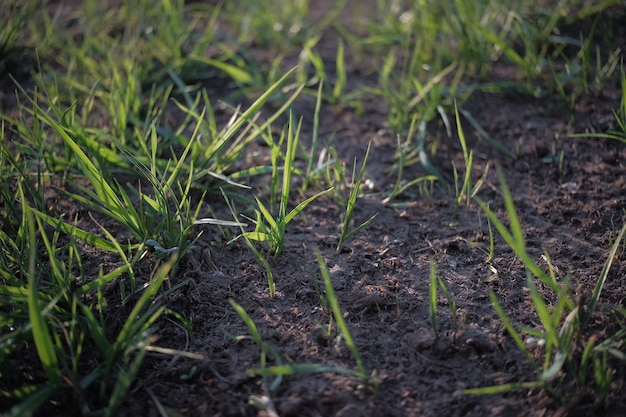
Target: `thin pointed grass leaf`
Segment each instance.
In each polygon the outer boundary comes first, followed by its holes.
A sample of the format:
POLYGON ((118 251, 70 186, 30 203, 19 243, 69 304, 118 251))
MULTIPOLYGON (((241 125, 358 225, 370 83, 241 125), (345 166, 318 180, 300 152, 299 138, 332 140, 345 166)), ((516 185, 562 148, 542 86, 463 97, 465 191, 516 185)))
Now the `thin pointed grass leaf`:
POLYGON ((368 378, 367 370, 362 360, 357 347, 353 340, 340 308, 325 261, 321 253, 317 247, 315 251, 318 263, 324 281, 326 292, 326 296, 334 316, 337 327, 353 356, 356 363, 361 378, 366 379, 368 378))
MULTIPOLYGON (((97 168, 76 142, 71 138, 64 128, 59 125, 53 120, 49 116, 45 115, 44 119, 62 138, 78 158, 78 163, 84 175, 88 178, 94 189, 99 201, 110 216, 128 227, 135 236, 139 238, 143 237, 146 233, 144 226, 139 221, 139 216, 132 205, 128 206, 121 200, 115 190, 110 186, 97 168)), ((122 193, 123 199, 127 197, 118 186, 118 191, 122 193)))
POLYGON ((289 199, 291 183, 291 179, 293 171, 293 164, 299 140, 300 132, 302 124, 302 117, 299 121, 295 133, 293 130, 294 122, 292 113, 290 113, 287 135, 287 150, 284 161, 280 206, 278 215, 280 220, 285 219, 285 223, 289 223, 286 219, 287 210, 287 206, 289 199))
POLYGON ((489 135, 480 124, 473 116, 470 112, 462 108, 458 111, 467 119, 474 129, 478 132, 480 136, 484 139, 492 146, 501 152, 515 159, 516 157, 515 153, 511 150, 489 135))
POLYGON ((282 218, 279 218, 278 221, 276 220, 265 206, 259 199, 255 197, 257 204, 258 208, 258 212, 262 214, 262 215, 265 220, 269 225, 271 230, 275 231, 279 231, 284 225, 279 226, 280 223, 284 223, 282 218))
POLYGON ((566 353, 559 351, 554 355, 554 360, 551 366, 543 372, 540 375, 539 379, 546 382, 552 380, 558 376, 570 353, 566 353))
POLYGON ((554 346, 558 348, 559 347, 557 331, 558 317, 556 318, 557 323, 554 322, 555 319, 550 312, 548 306, 539 292, 535 283, 530 273, 527 277, 527 285, 534 308, 544 328, 545 333, 545 337, 549 340, 548 347, 554 346))
POLYGON ((510 191, 502 170, 499 165, 497 169, 504 201, 504 205, 509 216, 509 226, 513 235, 514 251, 521 253, 526 251, 526 244, 524 240, 524 233, 520 224, 510 191))
POLYGON ((312 172, 315 156, 315 152, 317 148, 317 144, 319 136, 319 116, 321 108, 322 96, 324 80, 322 79, 319 84, 318 89, 315 108, 313 122, 313 129, 311 143, 311 148, 309 153, 307 166, 305 178, 311 178, 310 175, 312 172))
POLYGON ((437 277, 436 266, 434 261, 431 257, 430 264, 430 269, 429 292, 429 315, 432 329, 436 337, 438 337, 437 314, 437 277))
POLYGON ((535 263, 526 251, 523 233, 505 177, 501 168, 497 166, 498 175, 500 182, 505 206, 509 219, 510 232, 507 228, 496 216, 482 200, 477 199, 478 203, 485 212, 500 234, 518 257, 527 269, 555 292, 559 293, 559 288, 557 283, 552 281, 548 275, 535 263))
POLYGON ((120 369, 117 376, 117 380, 104 413, 105 417, 117 416, 117 411, 124 397, 127 395, 133 381, 142 363, 146 353, 145 347, 140 347, 138 352, 131 362, 130 367, 126 370, 120 369))
POLYGON ((340 37, 337 53, 336 60, 336 82, 333 88, 332 96, 335 101, 338 101, 340 95, 344 92, 347 80, 346 71, 345 67, 344 46, 343 42, 340 37))
MULTIPOLYGON (((348 231, 352 216, 353 209, 354 209, 364 174, 371 146, 371 141, 368 145, 359 173, 354 183, 347 203, 345 216, 343 222, 338 244, 337 251, 341 251, 344 243, 352 236, 373 222, 378 213, 375 214, 355 229, 348 233, 348 231)), ((354 165, 356 169, 356 159, 354 165)), ((354 170, 353 172, 353 178, 354 176, 354 170)))
POLYGON ((425 149, 425 144, 427 135, 426 130, 426 118, 423 118, 420 123, 418 130, 418 151, 419 159, 421 163, 424 168, 429 174, 434 176, 441 182, 447 185, 449 185, 447 181, 442 176, 437 168, 433 166, 431 162, 425 149))
POLYGON ((194 179, 198 180, 204 176, 207 175, 225 182, 230 185, 240 188, 246 189, 250 189, 252 187, 235 181, 232 179, 265 173, 263 170, 264 167, 253 167, 251 168, 234 173, 229 177, 223 174, 218 173, 208 169, 199 171, 194 173, 194 179))
POLYGON ((33 392, 31 393, 16 405, 11 408, 4 416, 11 417, 21 417, 34 415, 44 403, 56 394, 61 388, 57 385, 52 385, 48 384, 33 387, 33 392))
MULTIPOLYGON (((228 300, 248 329, 252 338, 262 351, 261 360, 262 369, 266 369, 266 354, 270 353, 278 365, 282 366, 282 361, 279 354, 267 343, 263 340, 254 322, 243 307, 241 306, 232 299, 228 300)), ((272 389, 274 389, 282 382, 282 375, 277 373, 276 378, 272 384, 272 389)))
MULTIPOLYGON (((40 304, 38 285, 38 273, 36 272, 37 252, 37 246, 35 222, 34 215, 30 207, 23 203, 24 216, 27 220, 28 234, 28 307, 29 317, 32 328, 32 333, 38 356, 48 379, 52 386, 59 386, 62 379, 57 357, 50 332, 40 304)), ((21 201, 25 201, 24 195, 21 201)))
POLYGON ((233 308, 235 310, 246 326, 253 340, 261 347, 263 347, 265 343, 262 338, 260 334, 256 325, 247 312, 244 308, 235 301, 233 299, 229 299, 229 302, 233 308))
POLYGON ((599 299, 605 284, 614 259, 615 259, 620 246, 620 242, 625 238, 626 230, 626 223, 625 223, 619 233, 609 252, 609 254, 601 272, 595 287, 584 318, 582 322, 582 326, 585 327, 591 318, 599 299))
POLYGON ((159 346, 148 345, 144 348, 150 352, 156 352, 164 354, 171 356, 180 356, 189 359, 198 360, 202 360, 206 359, 206 356, 202 354, 192 352, 184 351, 177 349, 166 348, 159 346))
MULTIPOLYGON (((465 135, 460 119, 456 99, 454 103, 457 130, 462 149, 465 165, 465 173, 463 183, 460 191, 457 197, 457 205, 459 204, 463 196, 467 194, 467 204, 469 205, 470 200, 471 176, 473 157, 472 151, 468 153, 465 135)), ((455 170, 455 184, 456 182, 456 168, 455 170)))
MULTIPOLYGON (((272 299, 275 297, 275 286, 273 278, 273 274, 270 266, 267 260, 257 249, 252 243, 250 239, 246 234, 243 228, 245 226, 240 225, 241 234, 244 238, 246 244, 254 254, 258 261, 263 265, 265 269, 268 282, 269 292, 272 299)), ((231 202, 222 188, 219 189, 230 211, 233 218, 237 219, 237 215, 235 211, 234 207, 231 202)))
POLYGON ((174 247, 169 248, 165 248, 157 241, 152 239, 148 239, 145 243, 146 245, 151 247, 157 252, 165 254, 179 253, 180 252, 180 248, 176 246, 174 247))
POLYGON ((210 218, 201 218, 203 219, 198 219, 193 223, 197 225, 202 224, 210 224, 224 226, 245 227, 249 226, 247 225, 249 224, 236 221, 230 221, 218 219, 210 218))
POLYGON ((525 61, 511 46, 507 45, 506 41, 499 37, 488 28, 481 25, 476 25, 475 28, 489 41, 496 45, 514 64, 523 69, 527 69, 528 65, 525 61))
POLYGON ((105 355, 110 351, 112 345, 107 338, 105 334, 104 329, 96 318, 91 308, 85 305, 81 304, 81 308, 85 317, 85 321, 86 325, 89 330, 91 337, 102 354, 105 355))
POLYGON ((498 316, 504 325, 506 329, 520 349, 532 363, 535 368, 536 366, 534 359, 528 350, 521 336, 512 323, 510 318, 499 303, 495 294, 492 290, 489 293, 490 300, 495 311, 498 316))
POLYGON ((439 287, 442 291, 448 303, 449 308, 453 319, 456 320, 456 302, 454 298, 451 293, 450 293, 441 276, 437 275, 437 280, 439 287))
POLYGON ((304 208, 314 200, 332 191, 334 187, 328 189, 318 193, 313 196, 308 198, 300 203, 290 212, 286 216, 284 220, 286 225, 297 215, 304 210, 304 208))
POLYGON ((137 333, 137 329, 143 325, 144 318, 147 314, 146 312, 142 313, 142 310, 152 301, 178 260, 178 253, 173 253, 169 258, 167 262, 160 267, 155 274, 152 280, 146 288, 128 316, 129 318, 124 324, 116 339, 116 343, 123 343, 131 339, 133 335, 137 333), (137 320, 138 316, 142 319, 137 320))
POLYGON ((234 80, 238 84, 249 84, 253 82, 254 78, 249 71, 245 71, 239 67, 225 62, 200 56, 194 56, 192 59, 201 63, 214 67, 218 69, 234 80))
POLYGON ((375 219, 378 215, 380 213, 376 213, 373 215, 364 222, 350 231, 346 233, 344 239, 342 240, 346 241, 350 240, 353 236, 357 234, 362 230, 369 226, 375 219))
MULTIPOLYGON (((173 70, 169 69, 167 73, 170 77, 183 96, 186 102, 188 108, 191 109, 195 108, 198 101, 194 102, 189 94, 188 88, 185 83, 178 74, 176 74, 173 70)), ((196 99, 199 100, 199 97, 196 99)), ((188 114, 188 112, 184 112, 188 114)))
POLYGON ((443 122, 446 129, 446 132, 449 138, 452 136, 451 124, 450 123, 449 118, 443 106, 438 104, 437 109, 438 114, 439 113, 440 117, 443 122))
POLYGON ((530 382, 512 383, 478 388, 474 388, 454 391, 453 396, 468 395, 490 395, 508 393, 513 391, 528 390, 536 388, 541 388, 545 386, 545 381, 534 381, 530 382))
POLYGON ((335 373, 344 374, 359 378, 362 377, 361 373, 350 369, 326 365, 312 364, 292 364, 288 365, 271 366, 265 368, 251 369, 246 372, 250 375, 261 376, 296 375, 318 373, 335 373))
MULTIPOLYGON (((554 360, 552 365, 541 373, 540 378, 541 381, 550 381, 557 377, 567 360, 571 358, 572 352, 570 352, 572 338, 575 330, 575 323, 578 319, 579 308, 575 307, 567 316, 558 334, 558 351, 555 355, 554 360)), ((560 319, 560 310, 557 310, 555 320, 560 319)), ((581 361, 581 366, 584 366, 584 352, 581 361)), ((560 294, 560 298, 566 295, 564 294, 560 294)))
MULTIPOLYGON (((220 135, 221 141, 225 143, 227 141, 250 119, 279 88, 284 82, 288 78, 293 74, 297 67, 294 67, 285 74, 275 83, 271 86, 243 113, 220 135)), ((280 109, 276 112, 261 126, 261 130, 270 125, 291 103, 297 97, 304 87, 302 84, 280 109)))
POLYGON ((616 140, 621 142, 626 143, 626 135, 619 132, 615 133, 607 132, 609 133, 593 133, 573 134, 568 137, 575 138, 592 138, 603 139, 616 140))
POLYGON ((241 235, 245 238, 256 241, 261 242, 271 241, 274 238, 270 234, 262 232, 253 231, 251 232, 245 232, 241 235))
POLYGON ((457 67, 457 63, 452 63, 443 69, 437 74, 431 78, 429 80, 426 84, 422 86, 418 79, 414 79, 413 82, 414 86, 418 92, 418 95, 412 99, 408 104, 409 109, 414 107, 425 99, 431 90, 436 86, 440 85, 441 81, 457 67))
POLYGON ((415 185, 419 184, 423 182, 431 181, 432 182, 440 180, 440 178, 434 175, 427 175, 425 176, 419 177, 412 180, 401 186, 399 186, 397 190, 383 200, 382 201, 383 204, 388 204, 394 197, 403 193, 408 189, 415 185))

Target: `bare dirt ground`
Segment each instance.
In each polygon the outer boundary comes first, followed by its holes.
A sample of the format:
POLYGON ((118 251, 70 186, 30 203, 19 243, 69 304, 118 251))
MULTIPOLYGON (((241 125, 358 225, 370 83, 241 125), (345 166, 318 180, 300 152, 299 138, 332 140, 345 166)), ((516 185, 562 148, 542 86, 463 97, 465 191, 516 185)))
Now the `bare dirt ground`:
MULTIPOLYGON (((361 388, 354 377, 333 373, 287 376, 271 395, 279 416, 553 416, 624 415, 626 411, 626 367, 616 362, 613 393, 606 408, 598 405, 592 388, 576 385, 565 375, 552 383, 552 392, 535 390, 485 396, 452 396, 455 390, 536 379, 536 375, 503 326, 489 300, 491 289, 514 322, 535 328, 540 326, 525 286, 526 274, 522 264, 496 234, 494 259, 487 262, 489 234, 486 216, 475 203, 454 213, 454 194, 436 185, 427 194, 411 188, 395 202, 405 203, 400 208, 380 203, 395 180, 389 173, 397 138, 388 130, 380 100, 365 98, 365 114, 358 114, 349 107, 322 106, 320 140, 331 141, 349 164, 355 156, 361 159, 369 142, 373 144, 366 175, 373 187, 356 203, 356 223, 378 212, 378 218, 338 254, 335 250, 343 209, 328 197, 315 201, 288 227, 285 251, 270 263, 276 279, 277 297, 270 300, 264 271, 244 243, 220 244, 217 228, 205 227, 203 235, 170 279, 170 285, 181 287, 167 296, 166 306, 192 320, 193 334, 185 330, 175 319, 163 316, 157 329, 158 345, 200 353, 207 358, 201 361, 154 354, 147 358, 120 414, 126 416, 156 416, 158 402, 173 416, 270 416, 248 404, 249 397, 266 393, 261 378, 247 375, 246 370, 260 367, 260 348, 249 338, 235 339, 250 333, 229 303, 231 298, 247 310, 263 338, 287 362, 356 368, 354 359, 334 328, 327 332, 331 313, 322 308, 314 283, 321 280, 313 249, 318 246, 326 260, 341 308, 368 370, 376 370, 380 383, 376 393, 361 388), (439 337, 432 330, 428 310, 428 290, 431 258, 457 305, 456 317, 452 317, 446 298, 439 294, 438 317, 439 337)), ((503 219, 507 219, 495 167, 496 161, 505 173, 526 237, 529 252, 538 263, 546 250, 563 280, 571 276, 570 287, 582 297, 590 296, 619 228, 626 220, 626 145, 615 141, 568 137, 573 133, 605 130, 608 126, 602 124, 619 105, 619 84, 617 78, 596 95, 585 95, 578 101, 572 120, 557 97, 534 98, 516 93, 475 93, 464 106, 489 134, 517 155, 506 156, 484 141, 469 125, 465 126, 468 144, 475 154, 475 181, 488 165, 490 171, 478 195, 503 219)), ((447 136, 442 126, 435 122, 429 126, 429 144, 439 143, 433 162, 447 179, 452 180, 452 160, 461 168, 464 162, 458 138, 447 136)), ((623 250, 614 262, 600 303, 623 305, 626 294, 626 266, 623 250)), ((606 335, 615 330, 615 319, 600 308, 589 329, 589 334, 606 335)), ((296 110, 304 117, 303 140, 310 138, 314 99, 301 99, 296 110)), ((355 65, 347 76, 352 83, 370 84, 371 80, 355 65)), ((219 216, 229 218, 220 195, 208 198, 219 216)), ((417 163, 403 174, 409 179, 427 174, 417 163)), ((493 67, 493 77, 512 77, 509 67, 493 67)), ((69 413, 63 403, 44 411, 58 415, 69 413)), ((104 260, 95 253, 92 266, 95 271, 104 260)), ((115 331, 115 306, 111 306, 111 332, 115 331)), ((615 35, 626 45, 623 29, 615 35)), ((88 228, 89 218, 85 215, 81 227, 88 228)))

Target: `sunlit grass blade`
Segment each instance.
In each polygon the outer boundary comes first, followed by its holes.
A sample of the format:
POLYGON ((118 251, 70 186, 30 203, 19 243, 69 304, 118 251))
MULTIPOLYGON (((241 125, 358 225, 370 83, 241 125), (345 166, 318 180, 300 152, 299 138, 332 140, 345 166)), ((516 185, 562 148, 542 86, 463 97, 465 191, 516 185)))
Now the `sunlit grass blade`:
MULTIPOLYGON (((455 211, 460 204, 462 199, 466 197, 466 207, 469 207, 471 199, 471 190, 472 192, 471 178, 473 163, 473 151, 468 152, 466 138, 460 120, 459 113, 456 100, 454 104, 457 130, 462 150, 465 166, 465 172, 463 182, 460 190, 457 189, 457 196, 455 204, 455 211)), ((456 185, 456 168, 455 170, 455 187, 456 185)))
MULTIPOLYGON (((360 191, 360 187, 363 179, 368 158, 371 146, 371 143, 369 143, 358 175, 355 180, 353 171, 352 186, 346 207, 346 211, 344 217, 336 251, 341 252, 345 243, 354 235, 372 223, 378 214, 378 212, 369 218, 364 222, 352 230, 349 230, 350 223, 352 218, 353 211, 360 191)), ((354 168, 356 170, 356 158, 354 168)))
POLYGON ((621 241, 625 238, 626 232, 626 223, 625 223, 619 233, 609 252, 609 254, 600 274, 599 278, 594 289, 593 293, 585 314, 582 320, 582 326, 584 327, 589 322, 598 302, 607 279, 614 260, 617 258, 617 253, 620 248, 621 241))
MULTIPOLYGON (((477 198, 478 203, 487 215, 491 222, 496 228, 505 241, 513 250, 528 270, 556 293, 560 290, 558 284, 551 279, 537 264, 530 256, 526 250, 525 240, 519 219, 516 212, 512 197, 502 170, 498 164, 497 171, 501 186, 506 211, 509 218, 509 224, 510 230, 503 224, 491 210, 486 203, 477 198)), ((573 308, 570 303, 569 307, 573 308)))
MULTIPOLYGON (((298 67, 294 67, 283 75, 278 81, 271 86, 245 111, 220 135, 220 143, 216 144, 216 147, 221 147, 222 143, 227 141, 259 110, 281 86, 287 78, 291 76, 298 67)), ((301 92, 304 87, 302 84, 292 95, 281 108, 266 120, 264 124, 259 127, 261 131, 272 124, 301 92)))
POLYGON ((437 338, 439 334, 437 323, 437 275, 435 262, 432 258, 430 261, 430 269, 429 292, 429 315, 431 323, 431 327, 437 338))
POLYGON ((525 343, 520 334, 515 328, 510 318, 506 313, 500 304, 494 292, 490 291, 489 295, 491 303, 498 317, 505 327, 508 332, 511 336, 518 347, 526 356, 536 368, 536 366, 534 359, 528 350, 525 343))
MULTIPOLYGON (((41 212, 33 210, 33 213, 39 218, 51 226, 51 227, 58 228, 69 235, 72 235, 90 245, 96 248, 108 251, 117 251, 116 246, 109 241, 94 234, 78 228, 73 225, 66 223, 61 220, 41 212)), ((139 247, 139 244, 128 245, 126 244, 119 244, 119 246, 126 250, 129 249, 133 249, 139 247)))
POLYGON ((367 370, 360 355, 359 351, 352 337, 344 318, 335 293, 330 275, 323 257, 319 249, 316 249, 316 255, 318 264, 324 281, 326 293, 326 297, 328 301, 339 332, 342 336, 352 355, 356 363, 359 372, 359 376, 364 379, 368 378, 367 370))
POLYGON ((311 148, 309 152, 307 166, 305 173, 305 177, 307 180, 310 178, 313 171, 313 166, 315 158, 315 154, 317 149, 317 144, 319 136, 319 116, 321 108, 323 85, 325 83, 321 79, 318 88, 313 121, 313 127, 311 143, 311 148))
MULTIPOLYGON (((246 243, 257 259, 263 266, 265 270, 268 282, 268 286, 270 298, 275 298, 276 292, 275 285, 273 277, 273 273, 269 264, 269 263, 265 257, 254 245, 251 241, 252 238, 247 236, 248 233, 255 233, 253 232, 245 232, 244 228, 246 224, 240 222, 239 226, 241 233, 246 243)), ((220 189, 223 197, 234 219, 239 218, 232 203, 224 191, 220 189)), ((258 235, 256 240, 261 241, 269 238, 269 236, 263 237, 265 236, 258 235)))
MULTIPOLYGON (((235 310, 239 316, 246 325, 254 342, 258 345, 261 350, 261 369, 266 369, 267 359, 268 352, 280 367, 283 364, 279 354, 266 342, 262 338, 254 322, 245 309, 232 299, 229 300, 231 305, 235 310)), ((273 390, 277 388, 282 381, 282 374, 262 373, 265 383, 266 381, 265 377, 268 375, 276 376, 276 378, 269 388, 273 390)))
POLYGON ((178 253, 173 253, 169 258, 157 271, 155 275, 138 300, 129 314, 129 319, 125 322, 116 339, 116 343, 123 343, 132 339, 133 336, 140 332, 140 329, 148 327, 145 325, 153 320, 163 311, 163 307, 158 308, 150 304, 174 267, 178 260, 178 253), (142 311, 147 307, 147 311, 142 311), (149 313, 153 314, 152 318, 149 313))
POLYGON ((486 387, 458 390, 453 393, 453 396, 468 395, 490 395, 507 393, 509 392, 523 390, 528 390, 545 386, 545 382, 541 381, 534 381, 530 382, 512 383, 486 387))
POLYGON ((296 216, 304 210, 311 202, 320 197, 333 191, 333 187, 327 189, 316 194, 308 198, 301 202, 288 213, 285 217, 285 223, 289 223, 296 216))
POLYGON ((362 375, 360 372, 350 369, 326 365, 310 364, 291 364, 289 365, 270 366, 265 368, 254 369, 248 370, 248 374, 259 376, 279 376, 319 373, 334 373, 345 374, 362 379, 362 375))
POLYGON ((338 46, 336 58, 336 82, 333 88, 332 95, 334 102, 338 102, 345 89, 347 81, 347 77, 346 73, 344 53, 344 44, 340 39, 338 46))

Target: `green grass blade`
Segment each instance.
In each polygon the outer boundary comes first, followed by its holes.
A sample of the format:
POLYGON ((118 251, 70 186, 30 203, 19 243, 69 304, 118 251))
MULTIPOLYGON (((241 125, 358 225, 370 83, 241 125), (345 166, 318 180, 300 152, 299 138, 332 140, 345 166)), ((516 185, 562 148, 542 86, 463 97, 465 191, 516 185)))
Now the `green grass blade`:
POLYGON ((264 343, 256 325, 244 308, 231 298, 229 302, 233 308, 237 313, 247 327, 253 340, 261 347, 264 343))
MULTIPOLYGON (((284 82, 288 78, 293 74, 297 67, 294 67, 285 74, 275 83, 271 86, 242 114, 220 135, 221 141, 225 142, 228 140, 251 118, 280 87, 284 82)), ((282 107, 260 127, 260 131, 261 131, 271 124, 297 96, 305 85, 302 85, 282 107)))
POLYGON ((303 211, 306 206, 316 199, 330 192, 335 188, 332 187, 328 189, 318 193, 313 196, 308 198, 300 203, 290 212, 289 212, 285 218, 285 224, 289 223, 292 219, 302 211, 303 211))
MULTIPOLYGON (((28 232, 29 257, 28 266, 28 307, 29 317, 32 328, 33 339, 41 362, 48 379, 53 386, 58 386, 61 382, 61 375, 55 349, 40 303, 38 289, 38 273, 36 272, 37 252, 37 244, 35 222, 34 215, 30 207, 24 202, 24 216, 27 220, 28 232)), ((21 200, 25 201, 24 195, 21 200)))
POLYGON ((516 157, 516 153, 503 145, 486 132, 479 122, 474 118, 472 114, 465 109, 461 108, 459 111, 469 122, 472 126, 479 134, 482 138, 486 140, 489 144, 501 152, 515 159, 516 157))
POLYGON ((508 393, 514 391, 524 390, 528 390, 536 388, 541 388, 545 386, 545 382, 541 381, 532 381, 534 382, 512 383, 500 385, 454 391, 453 396, 468 395, 490 395, 508 393))
MULTIPOLYGON (((487 204, 477 198, 478 203, 485 212, 491 222, 496 228, 500 234, 530 272, 556 293, 559 293, 559 287, 532 259, 526 251, 523 233, 514 205, 512 197, 501 168, 497 166, 498 175, 501 185, 504 202, 509 219, 509 225, 511 231, 502 223, 490 209, 487 204)), ((573 308, 570 302, 568 307, 573 308)))
POLYGON ((337 54, 336 59, 336 75, 337 79, 335 84, 333 88, 332 96, 335 101, 338 101, 345 89, 347 81, 346 71, 345 67, 344 46, 343 41, 340 40, 338 46, 337 54))
MULTIPOLYGON (((262 215, 265 220, 269 225, 271 230, 279 231, 279 222, 283 222, 281 218, 277 221, 272 215, 264 204, 256 197, 257 204, 259 211, 262 215)), ((288 223, 288 220, 285 220, 284 223, 288 223)))
POLYGON ((597 283, 595 287, 585 315, 582 322, 583 328, 588 323, 595 309, 605 284, 614 259, 616 259, 617 252, 620 247, 620 242, 624 239, 626 232, 626 223, 625 223, 612 246, 597 283))
POLYGON ((499 303, 495 294, 493 291, 490 291, 489 295, 492 305, 498 316, 504 325, 506 329, 522 352, 527 356, 532 363, 536 366, 535 362, 527 348, 521 336, 514 326, 509 317, 499 303))
POLYGON ((362 377, 361 373, 350 369, 326 365, 312 364, 293 364, 289 365, 285 365, 273 366, 264 368, 248 370, 248 374, 258 376, 298 375, 301 374, 322 373, 336 373, 345 374, 356 377, 362 377))
POLYGON ((326 264, 319 249, 316 249, 316 256, 324 282, 326 291, 326 296, 334 316, 338 330, 344 339, 355 360, 361 378, 366 379, 367 377, 367 371, 356 345, 353 340, 340 308, 326 264))
POLYGON ((291 179, 293 171, 293 164, 299 140, 300 132, 302 124, 302 119, 299 120, 296 130, 293 130, 294 122, 292 113, 290 113, 287 134, 287 150, 285 155, 283 171, 281 197, 278 217, 280 222, 285 219, 284 223, 290 222, 286 218, 287 209, 290 193, 291 179))
POLYGON ((7 414, 3 414, 3 416, 12 417, 21 417, 34 415, 39 408, 41 406, 50 398, 59 391, 59 387, 55 385, 45 385, 36 387, 32 393, 23 399, 20 403, 9 410, 7 414))
MULTIPOLYGON (((378 213, 375 214, 355 229, 349 232, 349 227, 351 220, 353 211, 360 191, 360 187, 363 179, 368 158, 371 146, 371 141, 368 145, 359 173, 355 182, 353 173, 353 184, 346 208, 346 212, 343 220, 342 229, 339 238, 339 242, 337 248, 338 253, 342 250, 344 243, 354 235, 372 223, 378 213)), ((356 167, 356 158, 355 160, 355 169, 356 167)))
MULTIPOLYGON (((376 213, 373 215, 360 225, 345 234, 343 241, 345 242, 349 240, 355 235, 359 233, 359 232, 367 227, 375 220, 379 213, 376 213)), ((342 251, 340 247, 338 247, 338 251, 342 251)))
POLYGON ((137 332, 138 327, 142 326, 141 320, 137 320, 137 318, 146 316, 145 311, 142 315, 142 310, 152 301, 174 267, 178 260, 178 253, 173 253, 169 258, 167 262, 158 269, 150 284, 146 288, 128 316, 129 318, 120 331, 116 339, 116 343, 125 343, 133 337, 137 332))
POLYGON ((306 172, 306 178, 310 178, 310 174, 312 173, 315 156, 315 152, 317 148, 317 144, 319 135, 319 116, 321 108, 323 85, 323 80, 320 80, 316 101, 313 123, 313 129, 311 143, 311 148, 308 156, 308 160, 306 172))
POLYGON ((231 78, 238 84, 248 84, 252 82, 254 77, 252 76, 250 72, 246 71, 237 66, 221 61, 204 57, 199 56, 195 56, 193 59, 204 64, 215 67, 223 72, 231 78))
MULTIPOLYGON (((33 213, 39 218, 54 228, 58 228, 66 234, 71 235, 96 248, 112 252, 116 252, 117 250, 116 246, 107 240, 85 231, 70 224, 66 223, 61 220, 48 215, 33 209, 33 213)), ((127 245, 121 244, 118 246, 125 250, 134 249, 140 246, 138 245, 127 245)))
POLYGON ((431 323, 431 326, 436 336, 438 336, 437 315, 437 277, 436 266, 434 261, 431 257, 430 264, 430 269, 429 292, 429 315, 431 323))

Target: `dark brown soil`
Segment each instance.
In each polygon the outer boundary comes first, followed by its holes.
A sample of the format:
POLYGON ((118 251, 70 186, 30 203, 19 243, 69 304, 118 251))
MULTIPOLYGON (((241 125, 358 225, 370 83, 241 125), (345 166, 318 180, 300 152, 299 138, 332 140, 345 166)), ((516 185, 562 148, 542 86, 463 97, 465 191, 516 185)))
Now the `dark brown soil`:
MULTIPOLYGON (((494 259, 488 260, 489 229, 486 216, 475 201, 455 212, 454 192, 438 185, 428 189, 411 188, 389 205, 381 204, 396 179, 390 171, 397 138, 386 126, 385 108, 379 99, 365 97, 365 114, 359 114, 349 107, 322 106, 320 141, 331 141, 346 162, 362 158, 369 142, 373 143, 366 176, 372 186, 356 204, 356 224, 378 212, 375 222, 354 238, 340 254, 335 250, 343 209, 329 198, 316 199, 288 228, 283 254, 270 260, 278 295, 270 300, 265 272, 242 240, 229 245, 219 244, 217 227, 209 226, 169 281, 181 287, 166 297, 166 306, 191 320, 193 333, 186 330, 173 318, 163 316, 156 332, 160 346, 204 354, 204 361, 149 354, 119 414, 126 416, 157 416, 159 403, 172 416, 273 416, 250 405, 249 397, 269 394, 279 416, 551 416, 624 415, 626 411, 626 366, 616 361, 612 394, 605 405, 597 403, 594 385, 577 386, 567 370, 550 384, 551 390, 525 390, 485 396, 453 396, 455 390, 535 380, 538 375, 509 335, 489 300, 491 290, 515 323, 538 329, 541 325, 528 295, 525 268, 496 233, 494 259), (243 307, 255 323, 260 334, 285 363, 320 364, 356 369, 356 362, 331 321, 331 311, 323 309, 315 286, 323 286, 313 250, 318 247, 328 266, 340 306, 365 365, 380 382, 376 390, 363 388, 355 377, 332 372, 284 377, 274 391, 246 371, 261 367, 261 349, 249 336, 248 329, 228 301, 232 299, 243 307), (428 300, 431 259, 458 307, 454 317, 445 297, 439 291, 436 335, 431 325, 428 300)), ((515 153, 515 158, 493 149, 469 124, 464 125, 469 147, 474 153, 474 182, 489 167, 489 173, 477 194, 502 220, 507 220, 495 165, 504 171, 524 231, 529 254, 547 271, 544 253, 549 254, 559 278, 581 297, 589 299, 619 229, 626 220, 626 145, 616 141, 569 137, 573 133, 605 129, 598 121, 608 120, 621 101, 616 78, 599 93, 582 95, 571 118, 558 97, 535 98, 515 93, 475 93, 464 106, 493 138, 515 153)), ((598 310, 584 336, 605 337, 616 330, 615 319, 604 306, 623 305, 626 294, 626 265, 623 248, 613 262, 598 310)), ((429 126, 428 146, 438 143, 432 162, 449 181, 453 178, 452 161, 459 167, 464 167, 460 143, 435 122, 429 126)), ((300 99, 296 112, 304 117, 303 142, 310 139, 314 99, 300 99)), ((371 78, 354 65, 347 77, 356 85, 371 84, 371 78)), ((219 195, 207 199, 221 218, 230 218, 219 195)), ((418 163, 406 169, 403 177, 411 179, 427 174, 418 163)), ((99 253, 84 259, 86 271, 103 263, 99 253)), ((512 70, 503 64, 492 70, 500 78, 514 78, 512 70)), ((549 303, 556 298, 546 289, 541 289, 549 303)), ((87 215, 81 227, 89 227, 87 215)))

